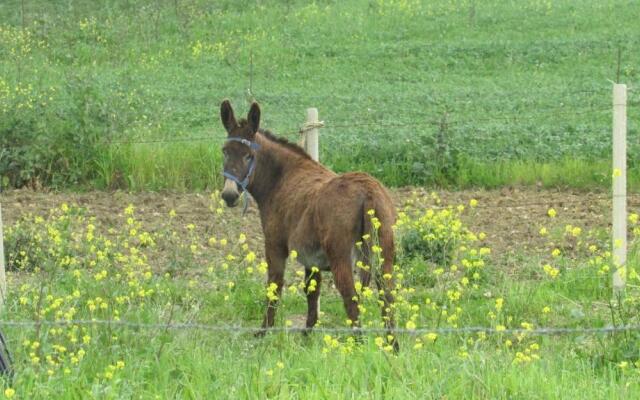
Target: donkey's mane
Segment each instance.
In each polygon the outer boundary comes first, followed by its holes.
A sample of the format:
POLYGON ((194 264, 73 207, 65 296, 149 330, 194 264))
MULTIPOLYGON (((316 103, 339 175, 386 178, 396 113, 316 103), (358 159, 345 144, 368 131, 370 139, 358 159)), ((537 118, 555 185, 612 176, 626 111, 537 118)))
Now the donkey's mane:
MULTIPOLYGON (((265 129, 259 128, 258 132, 267 139, 282 146, 287 148, 295 153, 300 155, 306 158, 311 159, 308 153, 301 147, 285 138, 277 136, 270 131, 265 129)), ((246 126, 248 123, 246 119, 240 119, 237 124, 241 127, 246 126)))

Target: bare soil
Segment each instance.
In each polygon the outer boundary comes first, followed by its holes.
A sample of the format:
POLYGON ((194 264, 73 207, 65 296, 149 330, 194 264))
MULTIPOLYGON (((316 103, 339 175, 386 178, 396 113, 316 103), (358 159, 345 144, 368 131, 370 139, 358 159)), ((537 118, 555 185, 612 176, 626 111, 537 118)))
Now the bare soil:
MULTIPOLYGON (((433 199, 432 192, 423 188, 400 188, 392 191, 397 207, 401 208, 411 199, 420 207, 434 207, 465 205, 464 221, 475 233, 483 232, 487 235, 486 243, 492 248, 495 259, 505 261, 510 254, 537 250, 545 244, 544 239, 538 233, 541 226, 545 226, 551 222, 547 214, 548 208, 553 208, 558 212, 553 224, 570 224, 581 227, 584 231, 594 228, 606 228, 610 220, 610 197, 605 193, 596 193, 528 188, 505 188, 496 190, 435 191, 438 200, 433 199), (472 209, 469 205, 470 199, 477 199, 478 205, 472 209)), ((215 208, 208 193, 135 193, 113 192, 63 193, 36 192, 28 190, 17 190, 2 193, 0 199, 2 206, 4 224, 8 226, 14 223, 25 213, 46 215, 51 208, 58 207, 63 203, 74 204, 85 207, 101 222, 108 226, 118 224, 124 208, 129 204, 136 206, 136 218, 144 222, 148 230, 165 222, 170 210, 176 210, 175 223, 184 226, 191 223, 196 224, 198 230, 211 235, 232 236, 244 232, 255 245, 261 249, 262 235, 259 218, 255 205, 251 204, 247 213, 243 218, 241 207, 225 211, 226 219, 213 225, 211 216, 215 208)), ((631 201, 630 208, 639 208, 631 201)))

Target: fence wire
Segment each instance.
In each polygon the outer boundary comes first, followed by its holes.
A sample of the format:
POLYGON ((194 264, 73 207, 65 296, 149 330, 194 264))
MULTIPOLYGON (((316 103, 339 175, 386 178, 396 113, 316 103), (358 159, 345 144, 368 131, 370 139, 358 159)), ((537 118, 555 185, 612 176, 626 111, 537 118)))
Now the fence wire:
MULTIPOLYGON (((0 320, 0 326, 27 328, 35 328, 41 326, 98 326, 102 327, 144 330, 196 330, 214 332, 225 332, 235 334, 259 334, 267 332, 282 333, 300 333, 309 332, 309 328, 297 327, 271 327, 266 330, 260 327, 250 327, 239 325, 217 325, 197 323, 182 323, 178 322, 162 323, 148 323, 119 320, 96 320, 21 320, 17 321, 9 320, 0 320)), ((542 327, 529 329, 521 328, 497 328, 476 326, 453 328, 455 327, 420 327, 415 329, 395 328, 390 331, 394 334, 399 335, 418 336, 431 333, 442 335, 469 334, 504 335, 520 335, 547 336, 571 334, 610 334, 636 331, 640 331, 640 325, 611 325, 600 327, 542 327)), ((323 334, 368 334, 383 335, 389 333, 389 328, 367 328, 315 327, 311 331, 323 334)))

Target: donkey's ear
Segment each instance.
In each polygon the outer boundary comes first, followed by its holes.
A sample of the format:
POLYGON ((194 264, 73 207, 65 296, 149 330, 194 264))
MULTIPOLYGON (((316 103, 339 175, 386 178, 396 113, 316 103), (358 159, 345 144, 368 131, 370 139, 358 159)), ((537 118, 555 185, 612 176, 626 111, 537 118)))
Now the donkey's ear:
POLYGON ((229 135, 232 130, 236 128, 237 124, 231 104, 226 98, 222 103, 220 113, 221 111, 221 119, 222 123, 226 130, 229 135))
POLYGON ((254 134, 258 131, 260 122, 260 108, 257 102, 253 102, 249 111, 247 120, 251 129, 254 134))

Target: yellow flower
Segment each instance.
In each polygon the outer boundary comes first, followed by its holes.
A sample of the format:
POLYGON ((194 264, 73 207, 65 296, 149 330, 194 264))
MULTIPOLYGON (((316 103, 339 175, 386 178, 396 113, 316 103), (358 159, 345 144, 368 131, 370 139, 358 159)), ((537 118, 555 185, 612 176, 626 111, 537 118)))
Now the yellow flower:
POLYGON ((556 217, 557 213, 555 209, 551 208, 547 211, 548 216, 552 218, 556 217))
POLYGON ((124 211, 125 215, 133 215, 134 211, 134 206, 131 204, 129 204, 128 207, 126 207, 124 211))
POLYGON ((15 395, 15 391, 14 389, 9 387, 10 388, 5 389, 4 394, 6 398, 11 398, 15 395))
POLYGON ((619 177, 622 175, 622 171, 618 168, 615 168, 613 171, 612 177, 614 178, 619 177))
POLYGON ((553 257, 557 257, 561 255, 561 251, 557 248, 556 248, 551 252, 553 253, 551 253, 553 257))
POLYGON ((539 234, 542 236, 546 236, 548 234, 548 230, 544 227, 542 227, 541 229, 540 227, 539 234))
POLYGON ((635 213, 631 213, 628 218, 629 222, 633 224, 634 224, 638 223, 639 217, 639 215, 635 213))
POLYGON ((472 208, 477 206, 478 205, 478 201, 475 199, 471 199, 469 203, 470 207, 472 207, 472 208))
POLYGON ((298 255, 297 251, 295 250, 291 250, 290 254, 290 258, 294 261, 297 259, 298 255))
POLYGON ((556 278, 559 274, 559 269, 557 268, 552 267, 550 264, 547 264, 543 266, 543 269, 546 274, 552 278, 556 278))
POLYGON ((495 302, 495 307, 497 311, 501 311, 502 307, 503 307, 504 299, 502 298, 497 298, 495 302))

